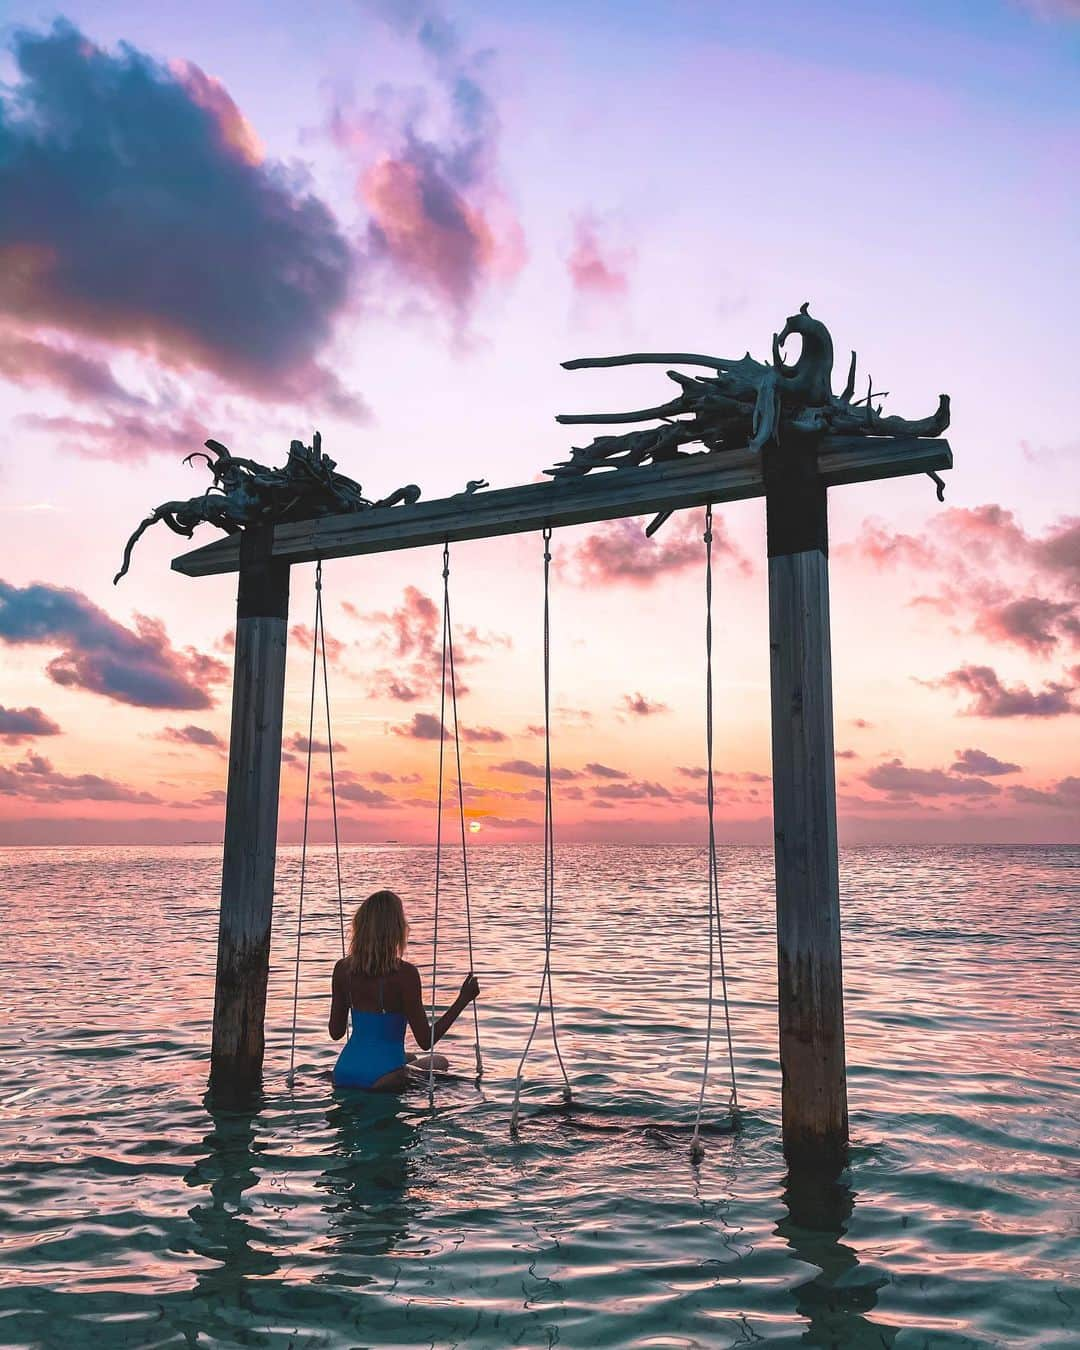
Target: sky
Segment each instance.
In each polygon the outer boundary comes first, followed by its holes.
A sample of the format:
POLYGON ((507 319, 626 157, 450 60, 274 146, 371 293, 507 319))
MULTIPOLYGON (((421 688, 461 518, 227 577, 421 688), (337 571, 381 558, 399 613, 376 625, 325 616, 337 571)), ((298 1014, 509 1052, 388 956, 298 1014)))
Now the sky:
MULTIPOLYGON (((8 431, 0 468, 0 844, 219 841, 223 818, 236 577, 188 579, 169 570, 186 543, 159 526, 138 544, 129 576, 112 585, 126 537, 152 506, 204 490, 205 466, 181 462, 209 436, 268 464, 319 429, 325 450, 375 499, 410 481, 433 499, 483 477, 496 487, 535 481, 575 443, 555 413, 647 406, 667 399, 661 368, 564 372, 561 360, 635 349, 768 355, 771 336, 805 300, 834 334, 840 387, 851 347, 895 414, 922 418, 951 395, 954 462, 943 505, 925 476, 849 486, 830 491, 832 636, 840 843, 1080 843, 1080 444, 1075 413, 1080 141, 1080 5, 1073 0, 908 3, 445 3, 423 0, 191 0, 183 6, 77 3, 0 2, 0 412, 8 431)), ((553 539, 552 660, 556 821, 561 839, 648 842, 704 840, 704 551, 701 512, 684 512, 646 541, 641 520, 559 530, 553 539)), ((324 588, 340 820, 345 839, 430 842, 435 830, 441 607, 439 549, 327 562, 324 588)), ((466 805, 475 842, 538 840, 542 815, 542 541, 518 536, 454 546, 452 578, 466 805)), ((717 832, 723 842, 772 839, 764 505, 756 500, 717 509, 715 647, 717 832)), ((292 573, 280 835, 297 841, 303 815, 313 604, 312 567, 292 573)), ((312 835, 328 838, 327 728, 315 722, 312 835)))

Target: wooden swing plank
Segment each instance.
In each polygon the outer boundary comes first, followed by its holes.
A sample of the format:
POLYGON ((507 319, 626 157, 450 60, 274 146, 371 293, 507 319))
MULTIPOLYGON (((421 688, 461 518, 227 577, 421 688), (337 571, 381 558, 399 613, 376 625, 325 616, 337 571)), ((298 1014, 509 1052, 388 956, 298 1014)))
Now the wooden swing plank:
MULTIPOLYGON (((567 478, 365 511, 277 525, 273 535, 272 557, 290 564, 361 555, 587 523, 761 497, 765 492, 761 456, 747 450, 714 456, 703 454, 661 464, 602 471, 578 478, 567 478)), ((818 472, 828 486, 951 469, 952 453, 946 440, 923 438, 837 437, 826 441, 818 456, 818 472)), ((228 536, 174 558, 172 570, 194 577, 229 573, 240 569, 240 537, 228 536)))

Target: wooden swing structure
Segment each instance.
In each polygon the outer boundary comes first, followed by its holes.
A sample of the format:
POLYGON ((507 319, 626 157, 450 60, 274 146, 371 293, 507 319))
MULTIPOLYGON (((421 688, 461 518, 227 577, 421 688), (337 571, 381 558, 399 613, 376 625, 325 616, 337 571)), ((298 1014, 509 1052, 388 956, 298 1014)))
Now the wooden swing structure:
MULTIPOLYGON (((827 488, 913 474, 930 474, 953 467, 950 446, 939 436, 948 424, 948 399, 930 419, 908 422, 880 414, 872 387, 855 401, 853 355, 846 388, 840 396, 831 394, 832 345, 827 331, 804 307, 773 340, 773 363, 660 353, 566 363, 570 368, 660 362, 711 367, 710 377, 669 374, 683 392, 670 403, 628 414, 585 415, 558 419, 572 424, 652 420, 660 425, 630 434, 600 437, 550 472, 551 481, 482 492, 473 482, 463 494, 418 502, 419 489, 406 487, 381 504, 363 501, 358 487, 295 441, 286 470, 265 471, 274 491, 292 469, 357 490, 324 513, 296 519, 295 496, 284 509, 230 517, 219 496, 213 517, 196 509, 202 499, 167 504, 141 525, 133 539, 155 519, 188 536, 197 521, 209 518, 232 533, 172 562, 173 569, 191 577, 239 574, 233 694, 210 1086, 224 1096, 249 1092, 260 1083, 276 857, 280 759, 291 565, 653 514, 655 529, 672 511, 765 497, 767 524, 780 1058, 784 1150, 792 1165, 837 1168, 847 1155, 847 1112, 830 654, 827 488), (799 360, 786 366, 780 351, 787 335, 803 339, 799 360), (697 441, 706 448, 686 455, 679 447, 697 441)), ((237 468, 252 462, 235 460, 215 443, 215 482, 232 491, 237 468)))

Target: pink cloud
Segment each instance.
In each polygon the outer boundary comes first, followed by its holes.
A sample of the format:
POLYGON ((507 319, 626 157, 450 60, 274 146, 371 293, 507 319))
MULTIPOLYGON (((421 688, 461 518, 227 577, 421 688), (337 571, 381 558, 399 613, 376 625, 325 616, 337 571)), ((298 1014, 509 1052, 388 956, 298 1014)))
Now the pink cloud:
POLYGON ((21 425, 49 434, 60 448, 83 458, 134 464, 145 462, 151 455, 168 454, 181 457, 200 446, 208 434, 205 425, 184 413, 176 414, 107 412, 103 419, 94 420, 69 416, 27 415, 20 419, 21 425))
POLYGON ((668 705, 658 701, 650 700, 639 691, 632 695, 626 694, 622 696, 623 706, 625 711, 636 716, 650 716, 669 711, 668 705))
MULTIPOLYGON (((705 567, 702 519, 698 512, 684 512, 666 522, 658 533, 650 539, 644 535, 645 518, 626 518, 605 523, 592 531, 574 551, 570 558, 572 578, 580 585, 619 583, 637 586, 650 586, 665 574, 705 567)), ((724 558, 745 574, 751 570, 749 562, 726 533, 722 522, 715 520, 713 528, 713 559, 724 558)))
POLYGON ((1072 645, 1080 647, 1080 602, 1052 600, 1044 597, 1028 595, 1017 598, 1000 605, 990 606, 978 613, 975 620, 975 630, 992 641, 1013 643, 1036 655, 1050 655, 1064 638, 1072 645))
POLYGON ((604 240, 601 224, 595 215, 587 213, 575 217, 573 224, 573 242, 566 263, 573 288, 580 294, 605 297, 618 297, 626 294, 629 287, 629 270, 635 259, 634 249, 616 246, 604 240))
MULTIPOLYGON (((369 625, 375 627, 374 643, 390 653, 395 664, 378 668, 372 676, 370 691, 374 696, 386 697, 398 702, 411 702, 438 692, 442 676, 442 614, 439 605, 411 584, 405 588, 400 605, 388 612, 375 612, 364 616, 369 625)), ((510 638, 500 633, 483 634, 474 628, 453 631, 457 694, 462 697, 470 692, 461 670, 482 660, 487 649, 510 646, 510 638)))
POLYGON ((87 355, 70 345, 55 341, 48 342, 10 332, 0 332, 0 380, 24 387, 50 385, 74 400, 113 400, 126 403, 140 403, 117 382, 106 362, 96 357, 87 355))
POLYGON ((991 667, 970 665, 955 669, 939 680, 926 682, 931 686, 971 694, 971 701, 964 712, 969 715, 991 718, 1024 717, 1056 717, 1080 712, 1080 707, 1072 702, 1070 695, 1076 686, 1053 682, 1046 682, 1042 690, 1033 690, 1025 684, 1005 685, 991 667))
POLYGON ((514 277, 525 261, 524 235, 500 181, 498 166, 500 121, 486 81, 490 63, 485 54, 467 51, 455 27, 436 6, 422 2, 406 6, 379 5, 376 10, 400 36, 417 46, 430 71, 437 111, 426 94, 404 98, 399 91, 383 86, 378 106, 358 115, 339 107, 332 118, 331 132, 339 147, 363 163, 356 188, 369 213, 366 243, 367 260, 448 309, 458 324, 465 322, 480 291, 493 282, 514 277))

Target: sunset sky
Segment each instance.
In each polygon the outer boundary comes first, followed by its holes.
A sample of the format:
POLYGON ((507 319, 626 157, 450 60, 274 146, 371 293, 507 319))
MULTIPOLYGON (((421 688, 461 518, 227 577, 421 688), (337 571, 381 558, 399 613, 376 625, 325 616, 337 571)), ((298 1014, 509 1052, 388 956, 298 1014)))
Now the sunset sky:
MULTIPOLYGON (((841 842, 1080 842, 1080 474, 1076 325, 1080 304, 1080 4, 1075 0, 883 3, 447 3, 424 0, 189 0, 185 5, 69 4, 61 11, 11 0, 0 8, 0 411, 8 432, 0 473, 0 844, 221 839, 236 578, 185 579, 168 568, 185 543, 160 526, 143 539, 120 586, 111 584, 127 534, 153 505, 204 490, 205 468, 180 462, 208 436, 268 463, 319 428, 326 451, 375 498, 411 481, 436 498, 483 476, 497 487, 532 481, 582 439, 555 425, 554 413, 645 406, 668 398, 662 367, 566 373, 566 358, 644 349, 768 355, 771 336, 804 300, 888 396, 885 410, 920 418, 951 394, 954 461, 943 506, 924 476, 834 489, 830 501, 835 719, 841 842)), ((563 839, 700 841, 705 836, 702 513, 690 512, 645 541, 640 521, 557 531, 552 605, 557 821, 563 839)), ((325 564, 326 599, 343 833, 350 840, 433 838, 441 568, 437 548, 325 564)), ((542 541, 521 536, 454 547, 452 565, 468 805, 479 841, 540 838, 542 541)), ((768 842, 771 814, 764 508, 759 500, 719 509, 716 650, 718 829, 722 840, 768 842)), ((299 838, 314 581, 307 566, 293 569, 281 837, 299 838)), ((325 754, 316 755, 316 837, 326 839, 325 754)))

